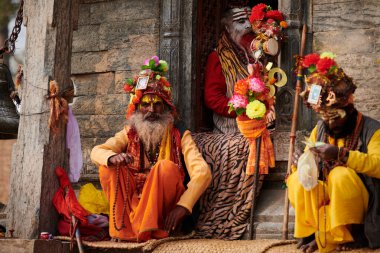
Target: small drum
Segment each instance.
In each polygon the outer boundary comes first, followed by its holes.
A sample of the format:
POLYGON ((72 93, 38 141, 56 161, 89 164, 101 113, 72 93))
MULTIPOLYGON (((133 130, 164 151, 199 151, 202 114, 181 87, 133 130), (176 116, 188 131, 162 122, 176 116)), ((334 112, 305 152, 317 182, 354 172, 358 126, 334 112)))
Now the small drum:
POLYGON ((271 38, 266 41, 259 40, 255 39, 251 42, 250 48, 252 52, 254 57, 261 57, 260 52, 259 54, 260 51, 266 54, 274 56, 275 55, 279 52, 279 46, 278 41, 273 38, 271 38))

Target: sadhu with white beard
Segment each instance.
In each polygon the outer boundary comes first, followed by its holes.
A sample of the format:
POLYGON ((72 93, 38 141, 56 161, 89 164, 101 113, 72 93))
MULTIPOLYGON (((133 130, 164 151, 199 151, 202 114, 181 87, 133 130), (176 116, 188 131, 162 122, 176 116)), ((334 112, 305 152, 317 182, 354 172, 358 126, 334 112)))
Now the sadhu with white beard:
POLYGON ((145 62, 139 75, 132 79, 128 79, 124 88, 131 96, 131 101, 128 107, 126 124, 123 129, 103 144, 94 147, 91 153, 91 160, 99 166, 99 176, 102 187, 110 203, 110 236, 116 240, 139 241, 145 241, 153 238, 158 239, 166 237, 179 226, 184 217, 191 214, 193 206, 208 186, 211 180, 211 173, 209 167, 198 150, 189 132, 181 130, 175 126, 176 109, 171 100, 171 86, 163 75, 167 70, 167 63, 155 56, 145 62), (190 179, 187 188, 183 185, 186 169, 190 179))

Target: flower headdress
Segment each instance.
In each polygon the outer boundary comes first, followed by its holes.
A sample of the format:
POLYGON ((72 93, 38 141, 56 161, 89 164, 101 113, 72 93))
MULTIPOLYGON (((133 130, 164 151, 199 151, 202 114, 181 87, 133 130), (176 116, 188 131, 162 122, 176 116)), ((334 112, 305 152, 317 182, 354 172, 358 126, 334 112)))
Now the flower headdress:
POLYGON ((334 59, 337 56, 330 52, 325 52, 320 54, 314 53, 306 55, 302 62, 302 66, 306 68, 309 73, 305 79, 306 86, 304 91, 300 94, 304 99, 305 104, 310 107, 318 113, 324 113, 328 110, 345 107, 346 106, 353 103, 353 94, 355 91, 356 87, 351 78, 344 73, 343 69, 340 68, 334 59))
POLYGON ((262 3, 255 5, 252 9, 251 14, 249 18, 252 28, 256 34, 262 36, 262 37, 273 38, 277 40, 283 40, 283 36, 282 29, 287 28, 287 24, 284 18, 283 13, 277 10, 273 10, 270 6, 262 3))
POLYGON ((172 101, 172 92, 170 84, 164 75, 168 70, 168 66, 167 62, 158 58, 158 56, 154 56, 144 61, 144 65, 141 66, 141 70, 138 75, 134 76, 134 78, 130 78, 126 79, 124 86, 124 91, 130 94, 130 102, 128 106, 127 113, 126 117, 128 118, 134 113, 137 104, 139 104, 142 97, 147 94, 153 94, 161 97, 170 108, 173 115, 176 115, 176 109, 172 101))

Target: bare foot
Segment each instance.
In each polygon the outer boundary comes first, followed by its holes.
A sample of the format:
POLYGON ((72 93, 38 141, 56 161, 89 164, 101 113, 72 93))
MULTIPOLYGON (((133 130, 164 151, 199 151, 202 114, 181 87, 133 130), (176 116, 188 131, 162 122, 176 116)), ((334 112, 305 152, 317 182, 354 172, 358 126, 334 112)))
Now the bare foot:
POLYGON ((300 247, 300 250, 302 250, 302 252, 309 253, 311 253, 317 250, 318 248, 317 244, 316 243, 315 239, 309 243, 304 245, 300 247))
POLYGON ((307 244, 313 241, 315 238, 314 234, 310 234, 312 235, 302 238, 300 238, 297 243, 297 249, 298 249, 302 248, 300 247, 307 244))
POLYGON ((363 248, 368 246, 368 241, 366 237, 364 232, 364 228, 363 224, 352 224, 350 227, 351 233, 354 239, 354 242, 344 243, 337 246, 336 251, 350 251, 354 249, 363 248))
POLYGON ((363 242, 357 241, 354 242, 344 243, 337 246, 336 251, 350 251, 354 249, 362 248, 367 246, 367 244, 363 242))

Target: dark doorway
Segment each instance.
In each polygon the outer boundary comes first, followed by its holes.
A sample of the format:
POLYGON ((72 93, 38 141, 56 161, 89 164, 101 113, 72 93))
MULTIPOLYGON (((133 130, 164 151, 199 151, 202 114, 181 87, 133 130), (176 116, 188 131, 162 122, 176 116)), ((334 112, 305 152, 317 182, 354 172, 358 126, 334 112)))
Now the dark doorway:
POLYGON ((212 129, 212 112, 204 105, 204 74, 207 58, 215 47, 222 29, 220 22, 223 11, 227 8, 228 4, 232 2, 252 7, 259 3, 264 3, 271 6, 274 10, 278 8, 278 0, 260 1, 256 0, 246 1, 211 0, 205 1, 197 0, 197 19, 196 36, 197 40, 196 53, 196 87, 195 96, 196 100, 194 113, 195 125, 195 131, 206 131, 212 129))

